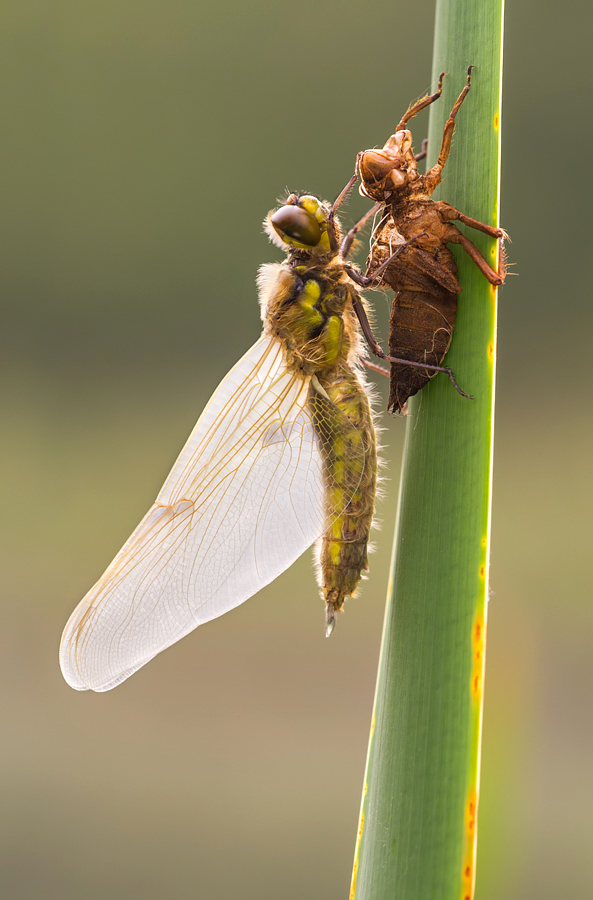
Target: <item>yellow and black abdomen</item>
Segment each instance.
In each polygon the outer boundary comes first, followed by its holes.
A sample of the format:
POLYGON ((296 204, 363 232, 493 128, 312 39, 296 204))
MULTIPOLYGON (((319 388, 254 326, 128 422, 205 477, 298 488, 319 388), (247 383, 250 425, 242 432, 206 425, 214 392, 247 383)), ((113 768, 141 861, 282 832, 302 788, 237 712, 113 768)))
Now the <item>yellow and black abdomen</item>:
POLYGON ((377 472, 376 441, 370 406, 367 395, 356 374, 349 366, 344 365, 320 382, 332 403, 340 412, 335 415, 340 421, 333 438, 324 442, 328 516, 334 520, 318 545, 319 579, 323 598, 326 604, 327 635, 333 630, 335 612, 342 609, 345 599, 354 594, 364 572, 368 569, 368 544, 375 502, 377 472))

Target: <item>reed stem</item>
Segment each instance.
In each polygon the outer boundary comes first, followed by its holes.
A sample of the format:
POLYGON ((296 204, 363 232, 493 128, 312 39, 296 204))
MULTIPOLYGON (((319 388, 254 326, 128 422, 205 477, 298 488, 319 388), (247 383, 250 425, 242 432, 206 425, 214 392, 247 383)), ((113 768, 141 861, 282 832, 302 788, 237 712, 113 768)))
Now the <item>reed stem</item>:
MULTIPOLYGON (((474 396, 472 401, 461 397, 441 374, 410 402, 393 557, 350 900, 471 900, 474 891, 489 554, 497 293, 463 252, 455 252, 462 289, 454 337, 445 364, 451 367, 460 386, 474 396)), ((429 166, 435 162, 445 120, 464 83, 468 65, 474 64, 470 93, 458 115, 453 148, 435 199, 443 199, 473 218, 498 225, 503 0, 437 0, 432 82, 435 86, 440 72, 447 71, 442 98, 430 107, 429 166)), ((497 264, 497 241, 474 231, 467 233, 495 268, 497 264)), ((400 110, 389 111, 386 118, 397 116, 400 110)))

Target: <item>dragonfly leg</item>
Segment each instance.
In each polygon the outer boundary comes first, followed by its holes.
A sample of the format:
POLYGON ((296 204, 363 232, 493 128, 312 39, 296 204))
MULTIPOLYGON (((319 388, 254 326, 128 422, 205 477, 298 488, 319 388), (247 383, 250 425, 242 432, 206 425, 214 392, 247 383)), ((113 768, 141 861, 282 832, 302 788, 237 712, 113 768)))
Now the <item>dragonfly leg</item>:
POLYGON ((504 266, 503 261, 503 270, 500 274, 493 269, 475 245, 454 226, 450 226, 446 239, 447 242, 459 244, 477 266, 491 284, 497 286, 503 284, 505 279, 504 266))
POLYGON ((361 300, 358 296, 352 298, 353 307, 359 321, 361 328, 369 346, 373 353, 379 358, 389 362, 396 363, 426 370, 446 373, 457 392, 468 399, 472 399, 470 395, 462 391, 457 384, 450 368, 393 357, 384 353, 373 333, 361 300))
POLYGON ((396 128, 396 132, 405 129, 408 121, 419 112, 438 99, 439 99, 442 93, 442 85, 444 77, 447 73, 444 72, 440 74, 437 90, 433 95, 427 95, 417 102, 409 107, 396 128))
POLYGON ((439 155, 436 165, 425 175, 427 191, 431 194, 441 180, 441 173, 447 161, 450 152, 453 133, 455 128, 455 118, 458 111, 470 89, 471 81, 471 71, 474 66, 469 66, 467 76, 466 84, 453 107, 445 126, 439 155))
POLYGON ((379 365, 372 362, 366 359, 362 360, 363 365, 371 370, 384 375, 389 378, 390 374, 388 370, 379 365))
POLYGON ((369 276, 360 273, 350 265, 345 265, 345 270, 355 283, 362 287, 367 287, 377 280, 388 267, 395 258, 406 248, 421 238, 427 236, 427 232, 421 232, 421 233, 399 245, 397 249, 369 276))
POLYGON ((422 147, 421 152, 415 155, 415 161, 417 162, 422 160, 427 157, 428 140, 429 139, 425 138, 422 143, 422 147))
POLYGON ((380 202, 371 207, 363 216, 349 231, 344 238, 340 247, 340 256, 345 259, 351 251, 353 243, 358 232, 375 213, 384 205, 380 202))
POLYGON ((436 203, 439 213, 444 221, 449 222, 456 220, 473 229, 484 233, 495 238, 505 240, 509 238, 506 232, 501 228, 489 225, 471 217, 467 216, 446 202, 442 201, 436 203))
POLYGON ((355 170, 353 174, 334 202, 330 210, 327 223, 328 231, 330 238, 330 244, 333 250, 338 251, 337 238, 335 224, 335 216, 338 209, 347 197, 358 178, 359 170, 359 160, 363 153, 359 153, 356 158, 355 165, 355 170))

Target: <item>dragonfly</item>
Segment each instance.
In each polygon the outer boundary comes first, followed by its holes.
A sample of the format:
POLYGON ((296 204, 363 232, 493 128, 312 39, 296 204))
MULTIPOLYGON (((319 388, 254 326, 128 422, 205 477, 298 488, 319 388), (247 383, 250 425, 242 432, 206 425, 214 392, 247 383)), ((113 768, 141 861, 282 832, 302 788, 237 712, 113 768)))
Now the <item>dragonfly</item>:
POLYGON ((271 240, 287 252, 287 260, 262 266, 258 278, 263 334, 223 379, 197 422, 154 503, 111 564, 72 613, 62 636, 59 661, 66 681, 77 690, 107 691, 117 686, 157 654, 200 625, 233 609, 272 581, 315 542, 321 592, 326 608, 326 631, 329 635, 346 598, 353 595, 367 566, 367 545, 374 509, 377 471, 375 430, 368 389, 361 366, 364 356, 354 309, 363 305, 344 257, 352 244, 355 228, 343 248, 336 210, 345 195, 344 190, 333 207, 310 194, 291 194, 279 208, 270 212, 264 223, 271 240))
MULTIPOLYGON (((368 541, 374 512, 377 477, 376 433, 363 364, 371 364, 359 330, 372 335, 360 289, 373 285, 401 248, 370 276, 364 276, 347 259, 359 229, 369 217, 372 209, 343 238, 336 212, 358 177, 355 173, 332 206, 311 194, 292 194, 263 221, 270 240, 288 253, 285 262, 262 265, 258 281, 263 331, 261 337, 223 379, 206 406, 153 504, 109 567, 74 610, 63 632, 59 660, 65 680, 76 690, 108 691, 124 681, 152 658, 202 624, 232 610, 277 577, 315 543, 319 586, 325 605, 325 630, 329 637, 346 599, 354 596, 368 565, 368 541)), ((378 349, 381 358, 396 361, 378 349)))

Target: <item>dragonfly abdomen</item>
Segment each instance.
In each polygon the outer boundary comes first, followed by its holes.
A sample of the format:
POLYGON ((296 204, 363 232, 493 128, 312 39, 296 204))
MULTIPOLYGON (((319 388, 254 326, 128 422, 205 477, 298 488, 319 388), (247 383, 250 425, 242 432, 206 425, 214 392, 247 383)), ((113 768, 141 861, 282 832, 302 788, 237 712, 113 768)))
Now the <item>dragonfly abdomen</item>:
POLYGON ((329 374, 322 382, 322 386, 334 405, 345 414, 345 421, 349 423, 335 438, 324 445, 328 508, 341 510, 318 544, 319 579, 322 595, 326 605, 327 635, 333 630, 335 612, 341 610, 347 597, 355 593, 364 571, 368 569, 368 543, 374 508, 377 472, 376 443, 369 402, 357 375, 350 367, 343 365, 333 377, 329 374), (354 447, 358 450, 361 438, 364 446, 364 462, 354 447), (350 501, 344 504, 342 496, 352 495, 350 501), (352 493, 352 483, 358 485, 352 493))
MULTIPOLYGON (((449 348, 453 333, 457 308, 457 294, 446 291, 431 293, 424 291, 400 290, 394 296, 390 320, 389 348, 392 357, 441 366, 449 348)), ((402 411, 407 400, 425 386, 436 374, 435 370, 422 369, 392 362, 388 409, 402 411)))

